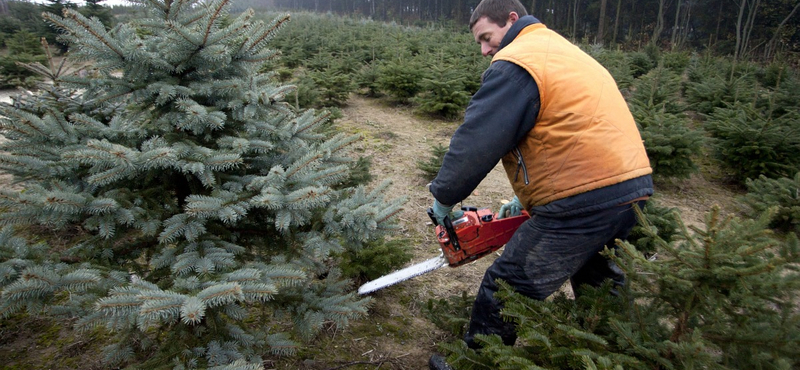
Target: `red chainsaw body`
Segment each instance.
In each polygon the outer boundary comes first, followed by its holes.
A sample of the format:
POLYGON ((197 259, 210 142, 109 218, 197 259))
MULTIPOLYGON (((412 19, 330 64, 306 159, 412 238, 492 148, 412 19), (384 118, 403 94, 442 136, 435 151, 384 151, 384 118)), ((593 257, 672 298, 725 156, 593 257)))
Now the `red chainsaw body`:
POLYGON ((450 267, 456 267, 478 259, 504 246, 510 239, 519 226, 530 218, 527 212, 523 210, 522 215, 500 219, 487 208, 482 209, 466 209, 463 216, 451 222, 457 238, 457 243, 453 243, 449 234, 443 225, 436 226, 436 236, 444 255, 448 262, 450 267))

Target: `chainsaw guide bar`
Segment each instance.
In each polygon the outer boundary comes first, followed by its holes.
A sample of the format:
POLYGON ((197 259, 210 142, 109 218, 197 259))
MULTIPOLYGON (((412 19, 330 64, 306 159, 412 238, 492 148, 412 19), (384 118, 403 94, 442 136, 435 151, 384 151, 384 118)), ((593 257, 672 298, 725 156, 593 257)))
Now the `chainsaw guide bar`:
POLYGON ((440 256, 428 260, 388 274, 364 284, 357 290, 360 295, 366 294, 392 285, 397 283, 420 275, 449 265, 448 261, 442 253, 440 256))
POLYGON ((443 253, 439 256, 394 272, 364 284, 358 289, 358 293, 362 295, 375 291, 440 268, 445 266, 456 267, 475 261, 505 245, 519 226, 530 218, 529 214, 523 210, 521 215, 501 219, 498 214, 494 214, 488 209, 478 209, 474 207, 462 207, 462 215, 452 222, 448 216, 444 218, 443 225, 439 225, 433 214, 433 210, 429 208, 428 213, 435 226, 435 235, 443 253))

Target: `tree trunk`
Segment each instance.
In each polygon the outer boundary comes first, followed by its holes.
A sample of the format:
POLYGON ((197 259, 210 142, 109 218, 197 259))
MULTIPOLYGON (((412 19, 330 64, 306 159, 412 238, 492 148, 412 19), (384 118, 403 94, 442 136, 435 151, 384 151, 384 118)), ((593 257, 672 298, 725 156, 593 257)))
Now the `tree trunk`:
POLYGON ((678 0, 676 4, 676 9, 673 28, 671 33, 671 37, 670 41, 672 50, 675 50, 677 46, 677 42, 679 30, 680 20, 682 0, 678 0))
POLYGON ((752 30, 756 12, 760 2, 760 0, 741 0, 736 25, 736 40, 734 54, 734 63, 742 56, 744 55, 748 47, 749 39, 752 30), (748 11, 746 18, 745 16, 746 8, 748 11))
POLYGON ((755 24, 755 20, 760 2, 762 0, 755 0, 750 9, 744 32, 744 36, 741 55, 749 54, 751 35, 755 24))
POLYGON ((602 45, 604 42, 605 22, 606 14, 607 0, 601 0, 599 20, 598 23, 598 31, 595 42, 596 42, 602 45))
POLYGON ((573 3, 573 10, 572 14, 573 20, 573 28, 572 26, 573 32, 573 41, 577 41, 578 37, 577 33, 578 4, 579 0, 574 0, 573 3))
POLYGON ((664 26, 664 14, 665 0, 658 0, 659 4, 658 9, 658 13, 655 27, 651 38, 651 42, 657 46, 660 35, 663 30, 664 26))
POLYGON ((714 41, 719 38, 720 30, 722 19, 722 14, 723 4, 726 2, 720 2, 720 6, 718 12, 717 22, 716 31, 714 35, 714 41))
POLYGON ((742 42, 742 19, 744 15, 745 8, 748 0, 740 0, 740 4, 739 11, 737 19, 736 28, 736 36, 735 47, 731 70, 730 75, 732 81, 736 64, 740 54, 740 50, 742 42))
POLYGON ((688 5, 684 12, 684 13, 681 31, 678 35, 679 35, 677 42, 678 47, 681 47, 685 42, 688 37, 690 28, 690 24, 692 8, 691 4, 686 4, 688 5))
POLYGON ((620 20, 621 9, 622 5, 622 0, 618 0, 617 3, 616 15, 615 17, 613 34, 611 42, 613 44, 611 45, 616 44, 620 20))
POLYGON ((795 5, 791 12, 787 15, 777 27, 775 31, 773 36, 768 43, 765 49, 765 59, 769 59, 777 47, 778 40, 780 35, 780 31, 781 31, 783 27, 788 21, 797 11, 800 6, 800 1, 795 5))

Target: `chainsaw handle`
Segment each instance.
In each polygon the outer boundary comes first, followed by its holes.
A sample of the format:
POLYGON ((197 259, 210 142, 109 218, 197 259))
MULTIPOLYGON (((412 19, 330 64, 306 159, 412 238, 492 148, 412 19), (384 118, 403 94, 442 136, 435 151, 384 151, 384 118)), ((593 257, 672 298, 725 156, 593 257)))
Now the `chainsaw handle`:
MULTIPOLYGON (((460 250, 461 248, 457 235, 449 215, 446 215, 443 220, 444 225, 442 225, 449 237, 451 243, 456 251, 460 250)), ((430 218, 435 226, 439 225, 438 221, 437 221, 432 208, 428 208, 427 213, 430 218)))
POLYGON ((433 209, 429 207, 427 210, 427 213, 429 217, 434 225, 434 226, 438 226, 438 223, 435 217, 433 209))

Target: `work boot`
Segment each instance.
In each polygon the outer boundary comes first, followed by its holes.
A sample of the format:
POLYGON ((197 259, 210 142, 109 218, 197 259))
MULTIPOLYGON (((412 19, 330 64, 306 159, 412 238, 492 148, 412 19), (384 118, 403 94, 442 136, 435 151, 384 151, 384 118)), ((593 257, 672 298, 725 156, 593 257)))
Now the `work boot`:
POLYGON ((454 370, 448 363, 447 365, 446 359, 443 355, 435 354, 431 356, 429 362, 429 366, 430 370, 454 370))

